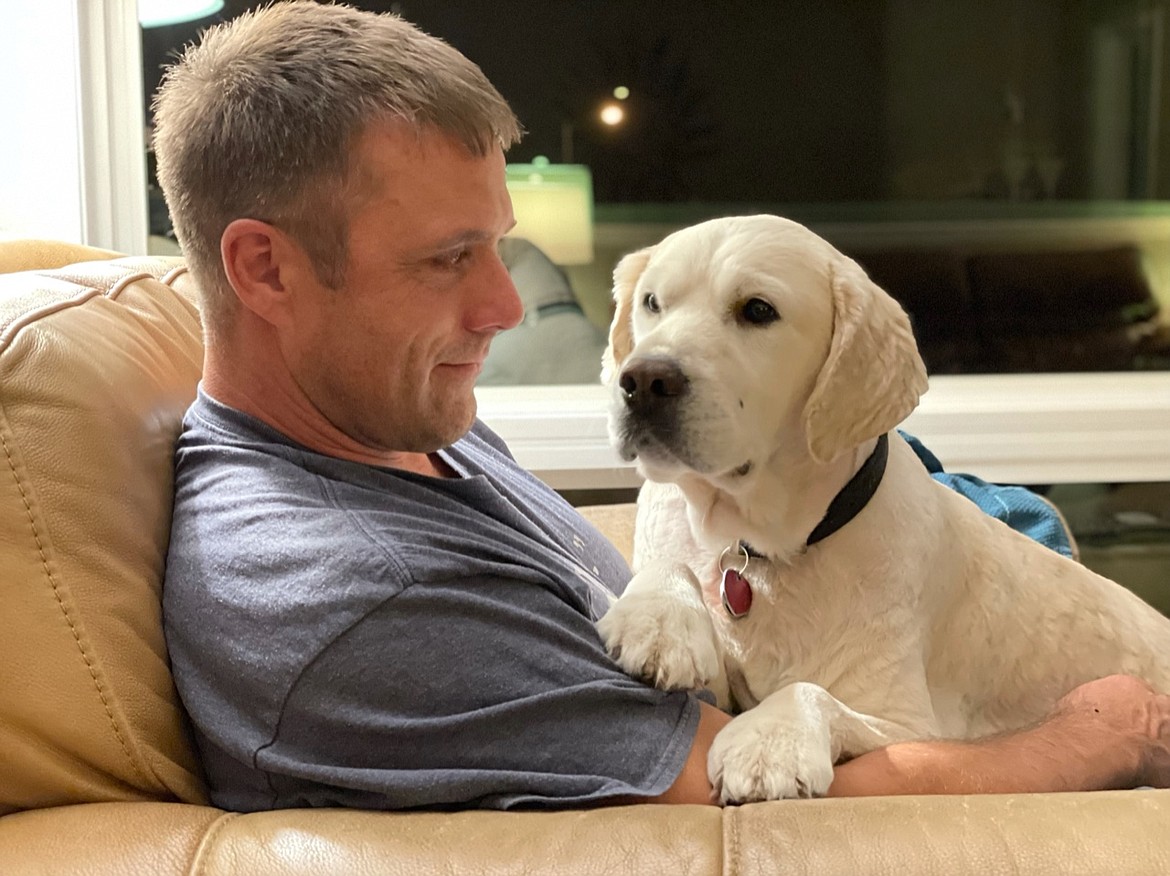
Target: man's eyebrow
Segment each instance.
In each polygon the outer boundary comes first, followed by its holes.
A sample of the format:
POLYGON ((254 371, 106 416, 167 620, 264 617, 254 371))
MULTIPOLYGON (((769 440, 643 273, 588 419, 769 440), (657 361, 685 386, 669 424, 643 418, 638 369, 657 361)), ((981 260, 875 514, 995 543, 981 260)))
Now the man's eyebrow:
MULTIPOLYGON (((488 241, 494 238, 494 233, 481 229, 464 229, 440 240, 433 245, 435 250, 447 250, 488 241)), ((514 220, 508 227, 504 233, 510 232, 517 225, 514 220)))

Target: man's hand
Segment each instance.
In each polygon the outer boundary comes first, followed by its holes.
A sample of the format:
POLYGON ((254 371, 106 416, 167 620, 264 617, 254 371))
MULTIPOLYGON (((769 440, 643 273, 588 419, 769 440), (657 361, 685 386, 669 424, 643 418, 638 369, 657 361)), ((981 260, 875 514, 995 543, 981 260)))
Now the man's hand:
POLYGON ((1157 787, 1170 787, 1170 696, 1157 692, 1146 682, 1132 676, 1114 675, 1083 684, 1059 700, 1049 720, 1034 732, 1042 732, 1046 725, 1082 752, 1085 758, 1094 758, 1103 770, 1098 786, 1118 788, 1151 785, 1157 787))

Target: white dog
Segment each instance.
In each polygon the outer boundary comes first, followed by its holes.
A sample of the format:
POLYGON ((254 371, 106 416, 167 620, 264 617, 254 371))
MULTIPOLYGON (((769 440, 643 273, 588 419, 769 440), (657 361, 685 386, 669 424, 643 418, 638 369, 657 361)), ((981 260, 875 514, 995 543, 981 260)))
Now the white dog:
POLYGON ((1076 684, 1119 671, 1139 675, 1164 692, 1170 689, 1170 621, 1128 591, 985 515, 974 503, 937 483, 894 429, 915 407, 928 382, 905 312, 847 257, 797 223, 769 215, 713 220, 672 234, 659 244, 625 257, 615 270, 616 313, 606 354, 606 379, 614 388, 610 438, 647 480, 639 496, 633 580, 598 626, 609 649, 626 671, 667 687, 712 689, 723 707, 741 711, 715 739, 708 762, 711 781, 726 803, 824 794, 835 762, 899 740, 934 737, 968 738, 1032 723, 1076 684))

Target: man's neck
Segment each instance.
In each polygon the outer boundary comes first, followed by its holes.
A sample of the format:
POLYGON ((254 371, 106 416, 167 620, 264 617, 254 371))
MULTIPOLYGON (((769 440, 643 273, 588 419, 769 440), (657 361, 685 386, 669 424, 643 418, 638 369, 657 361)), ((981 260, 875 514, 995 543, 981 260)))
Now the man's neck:
POLYGON ((252 416, 294 441, 323 455, 374 466, 398 469, 436 478, 456 478, 459 474, 436 453, 421 453, 383 450, 370 447, 356 440, 336 427, 324 417, 293 387, 285 387, 274 381, 251 388, 239 385, 241 381, 224 379, 223 370, 207 356, 202 381, 203 391, 216 401, 252 416))

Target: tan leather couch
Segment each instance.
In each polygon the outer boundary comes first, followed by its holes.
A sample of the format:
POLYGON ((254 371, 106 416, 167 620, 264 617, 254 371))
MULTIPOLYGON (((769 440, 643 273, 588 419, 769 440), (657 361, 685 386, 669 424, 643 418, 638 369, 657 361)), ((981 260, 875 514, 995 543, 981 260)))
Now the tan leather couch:
MULTIPOLYGON (((171 454, 182 412, 193 396, 201 362, 199 327, 191 280, 179 262, 148 258, 124 258, 65 266, 75 251, 42 249, 44 271, 0 274, 0 717, 0 874, 19 874, 333 874, 578 873, 583 874, 1170 873, 1170 792, 1143 791, 1064 795, 792 801, 731 808, 638 806, 545 814, 473 812, 454 814, 294 810, 242 815, 210 808, 170 677, 160 622, 160 592, 171 498, 171 454)), ((629 546, 631 509, 610 507, 593 512, 616 541, 629 546)), ((0 264, 27 266, 33 244, 0 244, 0 264)))

